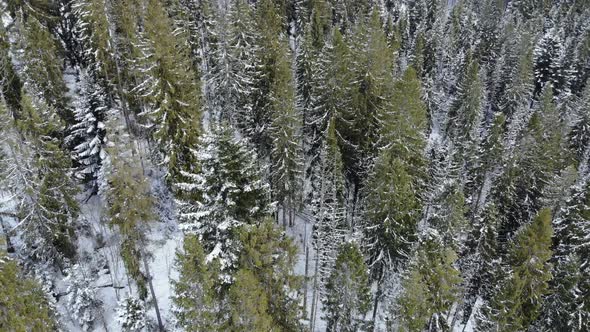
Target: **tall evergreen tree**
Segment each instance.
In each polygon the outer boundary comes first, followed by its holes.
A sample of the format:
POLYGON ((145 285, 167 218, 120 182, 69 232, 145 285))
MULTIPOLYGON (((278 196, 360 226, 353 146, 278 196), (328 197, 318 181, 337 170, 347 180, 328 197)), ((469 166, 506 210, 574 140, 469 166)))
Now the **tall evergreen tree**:
POLYGON ((19 219, 24 231, 23 236, 28 250, 28 254, 37 259, 54 262, 63 267, 65 262, 76 257, 76 241, 75 226, 80 208, 75 198, 76 188, 69 177, 71 166, 70 158, 64 153, 55 137, 60 130, 60 122, 54 110, 43 103, 27 95, 23 95, 21 106, 23 110, 23 119, 19 124, 20 130, 31 145, 34 161, 26 166, 34 167, 22 175, 26 177, 19 206, 19 219))
POLYGON ((236 270, 242 245, 239 239, 239 230, 242 226, 255 224, 271 213, 272 207, 269 201, 269 187, 263 180, 257 164, 256 155, 248 149, 242 140, 236 139, 230 128, 219 128, 213 135, 203 137, 199 150, 193 150, 200 167, 200 172, 182 172, 183 177, 188 180, 174 184, 178 191, 178 217, 182 228, 186 233, 197 234, 207 255, 207 262, 219 259, 221 271, 219 276, 223 283, 231 284, 232 280, 231 274, 236 270))
POLYGON ((101 168, 103 161, 106 157, 106 119, 108 115, 108 107, 104 90, 95 80, 84 71, 81 72, 80 79, 81 87, 79 103, 74 111, 76 123, 72 127, 71 133, 65 140, 74 146, 74 159, 79 165, 76 174, 77 177, 89 183, 95 193, 98 189, 98 185, 97 181, 100 176, 101 168))
POLYGON ((439 330, 449 329, 447 322, 450 308, 457 299, 461 278, 458 271, 453 266, 457 258, 456 252, 440 243, 437 232, 429 234, 418 250, 403 281, 403 291, 395 307, 396 315, 399 319, 399 326, 402 331, 439 330))
POLYGON ((543 209, 530 223, 525 225, 516 235, 508 255, 508 275, 504 278, 500 289, 491 300, 487 317, 493 328, 500 331, 519 330, 526 329, 538 318, 543 300, 548 291, 548 283, 551 278, 551 266, 548 262, 552 255, 551 246, 551 238, 553 234, 551 223, 551 210, 543 209))
POLYGON ((347 243, 340 246, 336 263, 328 281, 327 290, 328 294, 325 303, 327 315, 328 331, 356 331, 363 327, 363 322, 364 316, 370 307, 370 294, 368 270, 361 252, 358 246, 353 243, 347 243))
POLYGON ((148 117, 148 126, 153 129, 153 135, 156 140, 168 166, 169 177, 171 181, 178 180, 181 171, 191 167, 190 149, 194 147, 200 131, 200 90, 190 63, 187 50, 181 38, 175 32, 171 21, 160 0, 150 0, 147 4, 145 22, 145 29, 142 48, 143 56, 143 82, 135 87, 136 92, 146 100, 146 108, 142 113, 148 117))
MULTIPOLYGON (((294 275, 293 269, 295 264, 296 248, 290 239, 281 231, 275 228, 271 221, 267 220, 257 225, 246 228, 241 232, 240 239, 244 246, 240 259, 241 268, 250 271, 258 281, 268 304, 268 314, 272 319, 271 324, 271 330, 292 331, 299 331, 298 300, 296 291, 300 286, 300 278, 294 275)), ((263 315, 260 319, 266 319, 263 315)))
POLYGON ((172 299, 174 303, 174 313, 177 319, 179 327, 189 331, 200 331, 204 330, 213 331, 218 328, 216 321, 216 310, 218 310, 215 301, 216 297, 214 285, 215 274, 215 270, 207 265, 204 251, 197 236, 193 235, 187 235, 184 239, 182 252, 177 252, 176 257, 176 262, 180 273, 179 280, 173 282, 174 294, 172 299))
POLYGON ((24 76, 28 91, 43 99, 49 106, 54 107, 63 121, 67 124, 73 123, 73 115, 69 107, 66 95, 67 88, 63 79, 63 74, 61 64, 61 60, 58 55, 58 47, 50 32, 35 18, 30 16, 23 22, 21 22, 23 31, 21 42, 23 50, 24 76))

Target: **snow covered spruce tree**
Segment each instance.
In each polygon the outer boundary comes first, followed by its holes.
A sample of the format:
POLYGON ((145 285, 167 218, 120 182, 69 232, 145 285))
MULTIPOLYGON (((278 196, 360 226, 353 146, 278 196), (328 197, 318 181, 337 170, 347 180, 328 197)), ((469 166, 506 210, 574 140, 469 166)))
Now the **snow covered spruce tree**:
POLYGON ((121 237, 120 252, 121 257, 128 274, 136 282, 139 298, 144 301, 147 297, 148 275, 141 267, 146 262, 145 241, 145 234, 146 224, 155 219, 153 208, 154 200, 150 192, 150 187, 134 144, 128 140, 128 136, 121 134, 115 137, 114 133, 122 132, 120 117, 112 117, 107 125, 109 126, 113 143, 109 151, 109 155, 105 178, 107 182, 105 193, 108 209, 106 213, 106 219, 109 225, 118 231, 121 237))
POLYGON ((19 119, 21 107, 20 106, 22 86, 21 78, 20 78, 15 69, 13 62, 13 58, 10 53, 10 43, 8 34, 3 25, 0 25, 0 92, 5 102, 13 117, 18 120, 19 119))
POLYGON ((68 125, 74 122, 73 116, 66 93, 67 89, 63 77, 63 71, 61 65, 61 61, 58 55, 59 50, 56 42, 51 34, 45 26, 33 16, 27 16, 25 20, 22 14, 18 21, 22 26, 21 45, 23 52, 22 60, 25 65, 23 69, 24 79, 27 84, 27 91, 37 97, 43 98, 44 102, 49 106, 54 107, 60 118, 68 125))
POLYGON ((92 76, 88 75, 86 71, 82 70, 80 77, 81 89, 80 94, 80 98, 74 113, 76 123, 72 126, 70 135, 64 140, 74 146, 74 160, 78 165, 76 172, 76 177, 86 182, 94 193, 98 191, 98 181, 103 161, 106 157, 106 128, 105 124, 108 113, 108 108, 106 99, 105 90, 96 81, 92 76))
POLYGON ((327 140, 326 144, 322 150, 320 158, 322 167, 319 176, 319 187, 320 193, 318 199, 312 203, 312 212, 316 220, 313 232, 313 244, 315 248, 317 257, 316 259, 317 269, 319 275, 314 277, 319 278, 319 287, 323 295, 325 292, 325 284, 332 270, 338 254, 339 247, 344 240, 347 233, 351 233, 352 229, 346 220, 345 199, 345 186, 344 173, 340 150, 337 139, 334 119, 332 119, 328 128, 327 140))
POLYGON ((114 80, 114 64, 112 56, 113 52, 110 33, 110 28, 107 16, 107 11, 108 7, 106 1, 102 0, 96 0, 84 1, 74 0, 72 5, 73 9, 73 13, 76 17, 75 37, 80 44, 80 56, 82 67, 86 68, 93 78, 105 89, 109 89, 109 83, 114 80))
POLYGON ((75 227, 79 211, 79 205, 75 198, 76 188, 70 178, 71 160, 61 148, 58 140, 61 130, 61 123, 54 110, 39 100, 25 94, 22 99, 23 119, 18 124, 20 130, 31 149, 23 155, 24 159, 34 157, 32 162, 27 160, 13 160, 21 163, 25 170, 19 175, 24 177, 16 181, 23 181, 22 191, 18 192, 19 200, 18 213, 28 254, 37 259, 56 263, 63 268, 68 261, 76 257, 76 240, 75 227))
POLYGON ((584 241, 590 234, 590 226, 588 222, 590 215, 590 186, 586 179, 586 183, 581 183, 574 186, 572 195, 560 212, 553 223, 555 227, 553 265, 552 273, 554 277, 550 282, 550 295, 545 299, 542 315, 540 321, 540 328, 553 329, 567 328, 572 331, 581 331, 590 321, 590 307, 587 302, 590 297, 590 291, 588 279, 590 275, 588 267, 588 248, 584 241))
POLYGON ((238 231, 242 226, 256 224, 262 219, 270 214, 273 207, 270 203, 269 187, 263 180, 254 153, 249 150, 243 141, 235 137, 231 128, 215 128, 215 133, 203 137, 197 150, 192 151, 200 167, 200 172, 194 173, 185 172, 181 173, 186 182, 179 182, 174 185, 179 192, 178 207, 178 216, 181 229, 188 234, 196 234, 200 240, 206 253, 208 263, 217 259, 220 265, 219 277, 223 283, 229 284, 233 281, 231 275, 235 270, 242 245, 239 240, 238 231))
POLYGON ((364 317, 370 308, 371 300, 368 269, 363 256, 357 244, 351 242, 340 245, 338 254, 335 265, 332 271, 327 284, 327 296, 324 304, 326 309, 327 315, 328 331, 357 331, 365 327, 364 317))

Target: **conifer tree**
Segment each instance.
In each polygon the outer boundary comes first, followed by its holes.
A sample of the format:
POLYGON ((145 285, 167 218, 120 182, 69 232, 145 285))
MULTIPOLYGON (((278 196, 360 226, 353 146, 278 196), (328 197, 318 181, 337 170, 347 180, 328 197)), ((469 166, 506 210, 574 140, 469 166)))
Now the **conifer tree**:
POLYGON ((73 123, 73 116, 68 107, 68 101, 65 93, 67 90, 64 80, 56 43, 51 34, 36 18, 29 16, 23 24, 23 33, 21 42, 23 50, 23 60, 26 65, 24 68, 24 76, 28 91, 35 94, 43 99, 48 105, 56 109, 61 119, 67 124, 73 123))
POLYGON ((318 256, 316 262, 318 264, 319 282, 320 290, 323 290, 326 282, 336 260, 339 248, 344 239, 346 233, 350 233, 350 226, 346 221, 345 198, 345 186, 342 161, 337 139, 334 119, 331 119, 329 127, 327 141, 320 158, 322 166, 319 178, 320 183, 318 187, 320 191, 317 201, 313 201, 313 208, 312 212, 317 220, 314 226, 313 243, 318 256))
POLYGON ((401 331, 444 330, 448 329, 447 320, 452 305, 458 298, 459 285, 461 281, 458 270, 453 267, 458 255, 450 248, 443 245, 438 239, 439 235, 435 231, 426 235, 427 237, 421 244, 402 283, 403 291, 395 307, 396 315, 399 319, 399 327, 401 331))
POLYGON ((420 202, 416 195, 416 189, 411 176, 405 169, 403 162, 391 152, 385 150, 376 160, 372 175, 367 186, 367 193, 365 206, 367 222, 365 229, 365 234, 369 256, 368 261, 372 267, 374 279, 380 280, 386 267, 408 257, 411 244, 417 239, 417 224, 420 217, 420 202))
POLYGON ((502 331, 525 329, 538 318, 543 300, 548 291, 548 283, 551 278, 551 266, 548 262, 552 255, 551 246, 551 238, 553 234, 551 223, 551 213, 549 209, 542 209, 530 223, 525 225, 516 235, 513 243, 508 254, 509 271, 500 288, 491 301, 489 313, 487 319, 492 322, 493 328, 502 331))
POLYGON ((241 254, 240 261, 240 267, 250 271, 258 281, 268 303, 268 315, 272 318, 271 330, 276 329, 284 331, 300 331, 299 321, 298 300, 296 291, 300 286, 300 278, 294 275, 293 271, 297 249, 291 240, 281 231, 275 228, 271 221, 267 220, 258 225, 244 228, 240 235, 240 239, 243 244, 244 249, 241 254))
POLYGON ((25 231, 23 234, 29 255, 39 260, 57 263, 62 267, 66 260, 74 259, 76 255, 76 242, 75 225, 79 211, 79 207, 75 198, 76 188, 69 177, 71 166, 70 158, 64 153, 55 137, 60 130, 60 122, 54 110, 41 102, 27 95, 23 95, 21 106, 23 110, 23 119, 19 124, 19 128, 31 145, 33 154, 35 158, 27 172, 21 175, 26 177, 19 208, 20 223, 25 231))
POLYGON ((299 135, 301 124, 295 110, 295 106, 291 67, 285 43, 283 41, 277 51, 277 56, 274 71, 275 76, 271 86, 270 106, 272 111, 269 131, 269 138, 272 143, 270 152, 271 174, 271 180, 273 192, 273 198, 280 203, 283 211, 283 224, 287 223, 285 215, 289 211, 289 225, 293 225, 293 214, 298 204, 297 200, 299 196, 300 187, 299 176, 302 170, 300 139, 299 135))
POLYGON ((272 330, 273 324, 273 320, 269 313, 269 305, 267 296, 264 289, 257 278, 251 270, 243 269, 237 272, 235 276, 236 282, 229 288, 229 297, 230 317, 228 325, 228 329, 234 331, 268 331, 272 330))
POLYGON ((356 331, 363 326, 363 320, 364 316, 370 307, 370 293, 368 269, 364 261, 364 258, 357 245, 353 243, 344 243, 340 248, 336 262, 329 279, 327 286, 327 297, 325 301, 325 305, 327 314, 328 331, 356 331))
POLYGON ((194 233, 198 236, 206 253, 208 262, 214 259, 219 259, 221 271, 219 276, 223 283, 231 284, 231 275, 236 269, 242 245, 239 240, 238 231, 242 226, 255 224, 271 213, 272 207, 269 201, 269 187, 264 181, 256 163, 256 155, 248 149, 242 140, 236 139, 231 129, 226 127, 217 129, 213 135, 203 137, 199 149, 193 151, 200 166, 200 172, 182 172, 187 181, 175 183, 179 194, 178 205, 178 218, 185 233, 194 233))
POLYGON ((256 124, 254 120, 255 113, 254 106, 256 91, 259 87, 257 83, 261 68, 259 44, 256 42, 259 36, 253 10, 247 0, 236 0, 234 4, 230 9, 229 30, 229 52, 230 62, 232 66, 234 82, 234 96, 235 108, 234 120, 236 127, 249 136, 254 133, 256 124))
POLYGON ((172 181, 178 180, 181 171, 191 167, 190 148, 194 148, 200 129, 200 99, 199 86, 189 60, 188 53, 180 37, 176 35, 171 21, 160 0, 150 0, 147 4, 145 22, 145 29, 142 48, 144 66, 142 70, 144 81, 135 88, 136 92, 146 100, 147 106, 142 113, 149 118, 148 125, 153 128, 153 135, 156 140, 168 166, 169 178, 172 181))
POLYGON ((0 25, 0 92, 14 118, 18 120, 21 115, 20 113, 21 109, 20 105, 21 97, 22 84, 21 80, 17 74, 13 65, 10 53, 10 45, 7 32, 5 30, 3 25, 0 25))
POLYGON ((101 168, 103 161, 106 157, 106 120, 108 112, 106 97, 103 89, 86 71, 82 71, 80 77, 81 89, 80 93, 81 97, 77 106, 74 112, 76 122, 72 127, 70 135, 64 140, 74 146, 74 159, 79 165, 76 176, 88 183, 95 193, 98 189, 98 185, 97 181, 100 176, 101 168))
POLYGON ((216 310, 214 280, 216 271, 207 265, 204 251, 197 236, 193 235, 187 235, 184 239, 182 253, 180 250, 176 255, 176 262, 180 273, 179 280, 173 282, 174 292, 173 298, 174 306, 174 313, 180 327, 188 331, 200 331, 204 330, 213 331, 217 329, 216 320, 216 310))
POLYGON ((588 261, 588 251, 585 240, 590 232, 590 228, 587 221, 590 216, 590 196, 588 192, 588 182, 574 185, 571 196, 557 215, 554 222, 555 234, 553 243, 555 250, 552 258, 554 279, 550 283, 551 293, 545 301, 541 320, 545 328, 553 329, 566 326, 573 331, 578 331, 590 321, 590 307, 587 301, 590 297, 590 293, 587 282, 590 271, 587 267, 588 261))
MULTIPOLYGON (((468 174, 472 172, 477 163, 477 151, 480 141, 480 126, 483 116, 483 98, 484 94, 483 85, 481 81, 478 60, 472 56, 468 54, 463 72, 457 87, 458 92, 449 111, 447 129, 447 134, 455 146, 456 152, 455 151, 456 158, 460 158, 460 163, 463 170, 462 174, 468 174)), ((464 179, 465 183, 473 179, 464 179)))
POLYGON ((568 162, 564 139, 562 123, 553 100, 553 94, 549 86, 543 94, 542 99, 535 113, 531 116, 527 127, 520 142, 516 155, 510 162, 499 179, 499 183, 494 188, 492 193, 499 210, 504 211, 501 226, 499 230, 500 237, 504 239, 515 231, 523 221, 530 220, 541 207, 548 185, 560 171, 564 169, 568 162))
POLYGON ((352 40, 351 55, 353 60, 352 67, 355 83, 354 88, 351 92, 352 103, 350 108, 341 109, 342 124, 349 124, 345 126, 340 126, 339 132, 345 141, 342 146, 347 175, 358 188, 367 175, 370 160, 375 157, 375 147, 378 140, 379 131, 378 116, 389 109, 388 102, 391 98, 393 85, 393 61, 377 10, 373 10, 372 14, 358 24, 355 28, 352 40))
POLYGON ((104 0, 98 0, 84 1, 74 0, 73 9, 73 14, 77 16, 75 29, 76 37, 80 42, 81 52, 80 57, 83 61, 83 65, 87 67, 93 78, 100 82, 103 88, 108 88, 108 84, 113 78, 114 65, 112 55, 111 39, 109 29, 109 24, 106 11, 108 6, 104 0))
POLYGON ((7 257, 5 253, 0 253, 0 286, 2 290, 0 293, 0 303, 3 309, 0 318, 0 329, 7 331, 36 331, 51 330, 56 327, 56 323, 45 293, 36 281, 23 276, 21 271, 16 262, 7 257))
MULTIPOLYGON (((154 200, 149 191, 149 184, 137 156, 138 152, 123 135, 118 136, 110 135, 114 146, 110 149, 108 163, 104 173, 108 186, 105 193, 108 204, 108 210, 106 215, 109 226, 116 227, 121 235, 121 256, 127 272, 137 284, 140 299, 145 300, 147 296, 147 284, 149 276, 142 270, 141 266, 145 261, 145 223, 155 220, 153 210, 154 200)), ((116 128, 117 122, 121 120, 114 116, 109 122, 109 127, 113 128, 112 133, 118 132, 121 128, 116 128)))
POLYGON ((423 152, 425 145, 424 131, 426 124, 425 106, 420 99, 420 84, 413 69, 409 68, 405 73, 403 79, 395 84, 394 101, 391 109, 381 114, 380 152, 368 181, 364 208, 367 221, 366 233, 370 247, 369 261, 376 271, 382 271, 384 264, 389 264, 407 256, 407 251, 416 237, 416 227, 420 216, 421 200, 418 194, 424 178, 424 161, 423 152), (378 264, 373 264, 378 260, 384 260, 378 264))

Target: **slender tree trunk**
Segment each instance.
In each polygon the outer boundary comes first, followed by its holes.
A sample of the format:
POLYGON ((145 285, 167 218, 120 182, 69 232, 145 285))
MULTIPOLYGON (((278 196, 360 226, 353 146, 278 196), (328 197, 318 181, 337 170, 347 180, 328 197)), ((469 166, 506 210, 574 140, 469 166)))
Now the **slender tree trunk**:
POLYGON ((143 256, 143 261, 148 281, 148 283, 150 290, 154 303, 154 308, 156 313, 156 317, 158 322, 159 331, 163 332, 164 330, 159 308, 157 300, 154 289, 151 275, 149 269, 149 267, 145 253, 143 256))
POLYGON ((376 326, 376 318, 379 304, 382 291, 382 278, 379 278, 378 283, 377 290, 374 302, 372 317, 373 327, 373 331, 377 331, 376 326))
POLYGON ((315 264, 314 271, 313 295, 312 298, 312 306, 310 324, 310 331, 313 332, 315 328, 315 324, 317 307, 317 300, 319 296, 318 293, 318 281, 319 253, 317 250, 316 252, 315 264))
POLYGON ((305 318, 307 311, 307 284, 308 280, 309 264, 309 252, 308 248, 304 245, 305 257, 305 271, 304 275, 303 292, 304 297, 303 302, 303 315, 305 318))
POLYGON ((286 212, 287 208, 284 200, 283 199, 282 210, 282 220, 283 228, 287 229, 287 219, 286 212))

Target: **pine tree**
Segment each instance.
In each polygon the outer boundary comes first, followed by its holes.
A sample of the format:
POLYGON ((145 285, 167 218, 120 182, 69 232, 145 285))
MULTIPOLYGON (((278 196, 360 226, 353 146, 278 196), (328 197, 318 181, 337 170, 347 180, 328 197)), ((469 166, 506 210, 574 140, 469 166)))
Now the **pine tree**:
POLYGON ((515 231, 523 221, 530 220, 540 208, 547 193, 548 184, 564 169, 568 162, 564 139, 562 123, 553 101, 553 94, 550 87, 545 90, 537 110, 530 118, 528 125, 520 141, 516 155, 509 162, 502 176, 498 179, 499 183, 494 188, 492 194, 499 210, 504 211, 501 226, 499 230, 500 237, 504 239, 515 231))
POLYGON ((551 246, 551 238, 553 234, 551 223, 551 213, 549 209, 543 209, 530 223, 525 225, 516 235, 508 255, 508 263, 510 267, 508 275, 503 281, 500 291, 491 300, 491 313, 487 318, 492 321, 495 330, 504 331, 510 331, 526 329, 538 318, 543 300, 548 291, 548 283, 551 278, 551 266, 548 262, 552 255, 551 246))
POLYGON ((236 139, 231 128, 219 128, 213 135, 203 137, 198 151, 194 149, 200 168, 200 172, 182 172, 187 181, 174 184, 179 194, 178 204, 179 208, 178 218, 185 233, 197 234, 207 255, 208 262, 216 258, 219 259, 221 270, 220 277, 224 283, 230 284, 232 280, 231 275, 235 270, 242 245, 239 240, 238 231, 242 226, 256 224, 260 219, 269 215, 272 209, 269 200, 269 187, 264 181, 256 163, 256 155, 250 151, 243 141, 236 139))
POLYGON ((258 225, 251 227, 244 228, 240 235, 240 239, 244 246, 240 259, 240 267, 250 271, 258 281, 261 288, 264 292, 268 305, 268 315, 272 318, 271 330, 300 331, 299 321, 298 302, 296 291, 300 286, 300 278, 294 275, 293 271, 297 249, 290 239, 281 231, 275 228, 271 221, 267 220, 258 225))
POLYGON ((248 2, 244 0, 236 0, 234 5, 230 8, 229 28, 230 34, 228 43, 229 45, 229 55, 232 66, 234 81, 235 114, 233 119, 236 125, 241 131, 249 136, 255 132, 254 112, 254 97, 258 88, 257 81, 261 67, 257 38, 259 37, 253 11, 248 2))
POLYGON ((0 329, 7 331, 36 331, 51 330, 56 327, 53 315, 45 294, 36 281, 23 276, 17 263, 6 256, 5 253, 0 253, 0 286, 2 290, 0 293, 0 304, 3 308, 0 318, 0 329))
POLYGON ((178 281, 173 281, 174 293, 173 297, 174 307, 174 313, 179 326, 188 331, 200 331, 204 330, 213 331, 217 329, 216 314, 216 310, 214 281, 216 272, 212 267, 208 266, 203 248, 197 236, 193 235, 188 235, 184 237, 183 250, 176 253, 176 263, 179 269, 180 276, 178 281))
POLYGON ((416 227, 420 216, 421 200, 418 194, 425 176, 423 151, 425 147, 424 133, 426 125, 426 113, 424 105, 420 99, 420 84, 413 69, 409 68, 405 73, 403 79, 395 84, 392 108, 379 116, 382 124, 380 136, 380 154, 376 160, 367 185, 367 194, 365 198, 365 213, 368 224, 366 230, 368 241, 371 245, 369 249, 369 260, 376 271, 381 271, 384 264, 389 264, 407 256, 407 251, 416 237, 416 227), (383 262, 374 264, 378 260, 383 262))
POLYGON ((571 196, 556 216, 554 223, 555 230, 554 243, 555 251, 552 260, 554 264, 553 273, 555 277, 550 283, 551 293, 545 301, 541 320, 547 329, 567 326, 571 330, 578 331, 590 321, 590 308, 587 304, 587 300, 590 296, 587 279, 590 274, 587 267, 588 261, 588 250, 584 240, 590 233, 590 228, 587 221, 590 216, 590 196, 588 192, 588 183, 574 185, 571 196))
POLYGON ((273 192, 273 198, 280 203, 283 211, 283 224, 287 224, 285 216, 289 210, 289 225, 293 225, 293 214, 298 204, 297 200, 299 196, 300 189, 299 176, 302 170, 301 153, 301 147, 299 134, 301 123, 295 110, 295 106, 291 67, 285 43, 278 47, 276 62, 274 70, 274 79, 271 85, 271 92, 270 103, 272 112, 270 126, 268 131, 271 142, 270 158, 271 168, 271 180, 273 192))
POLYGON ((367 185, 368 191, 365 204, 367 224, 365 228, 365 234, 369 256, 368 260, 372 268, 375 279, 379 280, 387 267, 408 257, 411 245, 417 238, 416 230, 420 215, 420 202, 416 195, 416 189, 411 176, 405 169, 403 162, 389 151, 384 151, 380 157, 376 160, 372 175, 367 185))
POLYGON ((228 329, 234 331, 268 331, 272 330, 273 320, 269 313, 269 305, 267 296, 264 289, 257 278, 251 270, 243 269, 237 272, 235 276, 236 281, 229 290, 229 297, 230 317, 228 325, 228 329))
POLYGON ((114 65, 112 57, 113 51, 111 45, 111 40, 107 15, 107 3, 103 0, 96 0, 86 1, 74 0, 72 5, 73 9, 73 13, 76 17, 75 38, 80 41, 80 57, 84 66, 87 67, 93 78, 99 82, 103 88, 108 88, 108 84, 114 77, 114 65))
POLYGON ((142 70, 144 82, 135 87, 135 92, 145 99, 147 104, 142 113, 148 117, 148 125, 153 128, 153 135, 159 144, 160 149, 168 166, 169 177, 170 181, 178 180, 180 172, 191 166, 190 153, 190 148, 194 148, 200 129, 200 99, 199 86, 189 60, 188 53, 180 37, 176 35, 171 21, 160 0, 151 0, 147 3, 145 22, 145 29, 142 48, 144 66, 142 70))
POLYGON ((546 84, 549 83, 553 86, 553 94, 558 95, 562 90, 567 89, 566 83, 566 79, 561 57, 563 53, 561 49, 562 43, 559 33, 555 28, 549 28, 544 35, 539 41, 534 50, 534 63, 535 85, 535 95, 540 96, 544 89, 546 84))
MULTIPOLYGON (((106 199, 108 203, 108 210, 106 214, 109 226, 116 227, 121 235, 121 256, 127 272, 137 284, 140 299, 145 300, 147 296, 147 287, 148 277, 141 267, 145 257, 145 228, 144 224, 154 220, 154 214, 153 210, 154 200, 149 191, 149 184, 145 175, 140 168, 137 152, 132 145, 130 150, 123 150, 130 145, 122 135, 117 137, 112 135, 113 147, 109 152, 109 160, 108 167, 105 171, 105 177, 108 182, 108 186, 106 190, 106 199)), ((119 119, 113 117, 108 125, 113 128, 113 123, 119 119)), ((113 133, 119 131, 114 128, 113 133)))
POLYGON ((326 282, 336 260, 338 250, 345 237, 345 234, 350 232, 350 228, 346 221, 345 198, 345 184, 343 171, 342 158, 338 144, 335 128, 335 122, 333 118, 328 129, 327 141, 320 156, 322 168, 318 180, 320 181, 319 188, 320 192, 317 201, 313 201, 312 212, 316 220, 313 233, 313 244, 318 255, 317 260, 320 285, 320 289, 323 290, 326 282))
MULTIPOLYGON (((453 143, 456 149, 455 156, 460 159, 460 163, 463 170, 462 174, 468 174, 472 172, 477 163, 477 149, 481 140, 480 137, 480 128, 483 117, 483 106, 484 88, 480 76, 478 60, 469 54, 467 58, 463 72, 457 87, 457 95, 454 100, 449 111, 447 127, 447 134, 453 143)), ((467 182, 473 181, 469 178, 463 180, 467 182)))
POLYGON ((396 82, 394 87, 392 101, 390 108, 384 109, 379 118, 381 124, 380 135, 380 144, 381 149, 388 150, 398 156, 408 168, 407 171, 417 179, 424 177, 424 171, 425 161, 423 156, 426 145, 425 133, 427 128, 427 120, 426 107, 421 99, 421 91, 420 82, 413 67, 409 67, 404 73, 402 79, 396 82))
POLYGON ((368 268, 358 246, 352 242, 341 245, 336 262, 329 279, 327 286, 327 297, 325 301, 325 306, 327 314, 328 331, 356 331, 362 327, 364 316, 370 307, 370 291, 368 275, 368 268))
POLYGON ((568 138, 570 147, 577 161, 582 165, 586 164, 590 162, 590 150, 587 148, 590 142, 590 83, 585 89, 578 103, 577 107, 578 109, 575 123, 572 128, 568 138))
POLYGON ((395 307, 396 315, 399 319, 399 326, 401 331, 442 330, 450 329, 447 323, 449 312, 454 302, 458 300, 459 285, 461 281, 458 270, 452 267, 458 257, 455 252, 441 243, 436 232, 431 232, 423 242, 418 250, 402 283, 403 291, 395 307))
POLYGON ((354 79, 354 88, 350 91, 352 100, 350 107, 342 109, 340 116, 342 120, 338 130, 344 141, 342 145, 345 165, 348 177, 358 189, 367 175, 371 159, 375 157, 376 153, 375 147, 378 140, 379 130, 378 117, 390 108, 388 102, 392 96, 393 80, 393 61, 380 20, 379 14, 375 9, 371 15, 357 25, 352 38, 351 55, 352 61, 352 72, 354 79))
POLYGON ((41 98, 50 106, 56 109, 61 119, 67 124, 73 123, 73 115, 68 106, 68 100, 65 93, 67 90, 64 80, 56 43, 51 34, 36 18, 29 16, 22 27, 23 32, 21 42, 23 50, 24 74, 24 79, 27 86, 27 90, 41 98))

